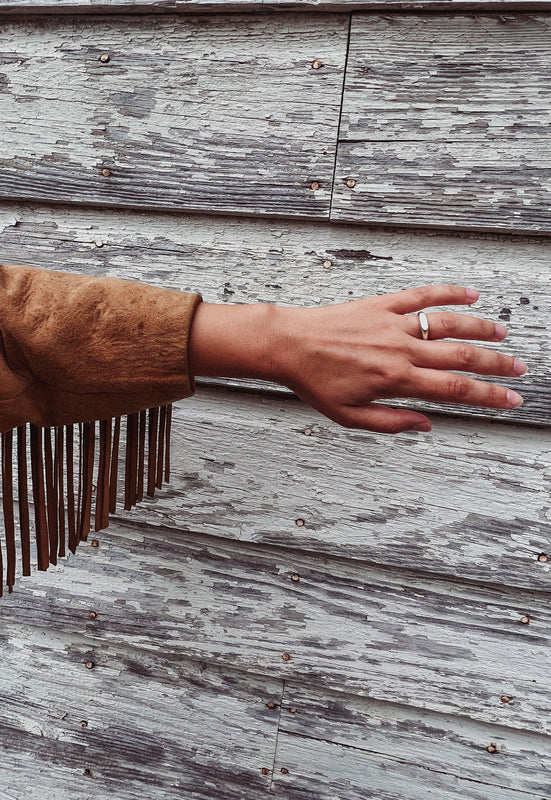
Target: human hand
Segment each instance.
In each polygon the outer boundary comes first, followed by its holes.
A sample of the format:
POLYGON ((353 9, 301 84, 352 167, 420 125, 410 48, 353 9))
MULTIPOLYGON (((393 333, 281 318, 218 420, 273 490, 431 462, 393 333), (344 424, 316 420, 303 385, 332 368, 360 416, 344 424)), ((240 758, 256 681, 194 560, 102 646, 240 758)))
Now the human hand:
POLYGON ((192 329, 190 348, 190 368, 197 374, 254 377, 277 381, 287 386, 312 407, 343 426, 392 433, 408 430, 429 431, 432 423, 425 415, 406 409, 392 409, 373 400, 402 397, 417 398, 430 401, 509 409, 522 404, 521 396, 505 387, 450 372, 456 371, 516 378, 526 372, 526 365, 517 359, 464 341, 444 342, 439 340, 446 338, 499 342, 508 334, 503 326, 471 316, 448 312, 428 313, 430 341, 422 341, 418 317, 414 312, 433 306, 452 305, 470 305, 478 299, 478 292, 455 286, 427 286, 320 308, 290 308, 267 306, 219 306, 204 304, 199 307, 192 329))

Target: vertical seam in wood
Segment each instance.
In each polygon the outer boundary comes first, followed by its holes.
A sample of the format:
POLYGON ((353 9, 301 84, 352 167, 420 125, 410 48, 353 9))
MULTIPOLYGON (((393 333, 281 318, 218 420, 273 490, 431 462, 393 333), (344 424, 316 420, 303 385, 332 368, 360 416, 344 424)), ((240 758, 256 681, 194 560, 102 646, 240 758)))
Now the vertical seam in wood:
POLYGON ((285 679, 282 679, 282 685, 281 696, 279 706, 279 714, 277 722, 276 734, 274 746, 274 755, 272 764, 271 769, 271 774, 269 790, 271 792, 273 787, 275 766, 277 758, 278 742, 281 720, 284 699, 285 689, 285 679))
POLYGON ((329 211, 329 221, 331 221, 333 200, 335 191, 335 185, 340 135, 343 107, 347 73, 348 61, 350 46, 351 35, 352 13, 349 13, 349 24, 346 48, 345 60, 343 74, 340 105, 338 118, 337 133, 336 137, 334 162, 329 211))

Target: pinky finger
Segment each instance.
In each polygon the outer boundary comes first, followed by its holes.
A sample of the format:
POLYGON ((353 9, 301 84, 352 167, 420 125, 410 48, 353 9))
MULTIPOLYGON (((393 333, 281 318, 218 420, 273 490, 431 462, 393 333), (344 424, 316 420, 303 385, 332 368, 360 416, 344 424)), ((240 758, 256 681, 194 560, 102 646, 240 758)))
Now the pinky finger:
POLYGON ((348 406, 345 424, 348 427, 369 430, 376 432, 394 434, 412 430, 426 432, 431 431, 431 423, 429 419, 421 414, 404 409, 392 409, 384 405, 372 403, 364 407, 348 406))

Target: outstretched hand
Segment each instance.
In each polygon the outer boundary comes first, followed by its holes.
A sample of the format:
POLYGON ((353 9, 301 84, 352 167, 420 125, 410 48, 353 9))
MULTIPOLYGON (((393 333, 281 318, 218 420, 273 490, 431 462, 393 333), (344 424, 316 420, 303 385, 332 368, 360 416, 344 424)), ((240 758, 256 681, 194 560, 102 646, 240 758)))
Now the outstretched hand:
POLYGON ((427 286, 340 304, 316 308, 289 308, 260 305, 250 306, 221 306, 202 303, 196 314, 191 333, 190 364, 195 375, 219 375, 262 378, 279 382, 289 387, 307 403, 328 417, 347 427, 392 433, 408 430, 430 431, 431 423, 425 415, 406 409, 394 409, 373 401, 378 399, 417 398, 430 401, 507 409, 519 406, 523 402, 520 395, 505 387, 459 374, 463 372, 504 377, 518 377, 526 372, 527 366, 520 360, 465 341, 441 341, 446 338, 499 342, 508 334, 504 326, 472 316, 449 312, 427 312, 429 339, 423 340, 417 312, 430 307, 448 305, 470 305, 478 299, 478 292, 458 286, 427 286))

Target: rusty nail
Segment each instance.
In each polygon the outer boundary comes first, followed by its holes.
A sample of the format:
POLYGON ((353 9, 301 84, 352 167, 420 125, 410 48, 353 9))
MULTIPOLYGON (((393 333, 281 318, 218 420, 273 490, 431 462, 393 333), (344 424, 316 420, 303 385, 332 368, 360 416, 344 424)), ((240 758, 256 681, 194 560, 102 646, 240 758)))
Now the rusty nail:
POLYGON ((295 714, 296 712, 297 714, 297 709, 293 707, 291 708, 289 708, 289 713, 295 714))
POLYGON ((530 622, 530 617, 527 615, 523 615, 525 616, 521 617, 520 622, 523 624, 529 624, 530 622))
POLYGON ((110 59, 110 56, 106 53, 104 53, 100 55, 99 59, 101 63, 108 63, 110 59))
POLYGON ((495 743, 491 743, 491 744, 486 747, 488 748, 486 748, 489 753, 493 753, 497 752, 497 746, 495 743))
POLYGON ((104 244, 102 240, 99 239, 95 241, 95 246, 99 248, 103 246, 103 244, 104 244))
POLYGON ((300 580, 300 577, 298 573, 292 573, 291 576, 290 575, 292 581, 296 582, 300 580))
POLYGON ((88 615, 90 619, 95 619, 97 616, 97 612, 93 611, 90 611, 88 615))
POLYGON ((319 182, 315 181, 314 181, 310 184, 310 188, 314 191, 318 190, 320 187, 320 186, 319 182))
POLYGON ((108 168, 104 168, 103 170, 102 168, 102 175, 106 177, 109 177, 111 174, 110 170, 108 168))
POLYGON ((350 188, 354 188, 356 184, 356 181, 353 179, 347 179, 346 181, 346 185, 350 188))
POLYGON ((286 661, 292 660, 290 654, 285 652, 285 653, 282 654, 282 659, 286 661))
POLYGON ((88 726, 88 722, 85 720, 84 720, 80 722, 81 726, 81 727, 86 728, 88 726))
POLYGON ((93 669, 95 665, 93 661, 87 661, 85 665, 87 669, 93 669))
POLYGON ((99 547, 99 541, 95 539, 91 541, 91 546, 96 548, 99 547))
POLYGON ((91 776, 91 770, 88 768, 87 768, 83 770, 83 775, 86 776, 91 776))
POLYGON ((331 260, 328 260, 328 259, 324 261, 323 264, 324 267, 328 268, 332 266, 332 264, 331 260))
POLYGON ((549 559, 548 555, 545 553, 541 553, 537 556, 537 560, 540 562, 547 562, 549 559))
POLYGON ((276 708, 276 704, 274 701, 270 701, 266 704, 267 706, 267 707, 271 709, 276 708))
POLYGON ((316 59, 312 64, 312 68, 314 69, 318 69, 322 67, 323 65, 323 64, 320 60, 316 59))
POLYGON ((295 524, 300 527, 304 526, 305 522, 304 519, 299 518, 295 520, 295 524))
POLYGON ((281 769, 281 773, 286 774, 290 773, 289 772, 289 770, 287 768, 283 767, 281 769))
POLYGON ((268 775, 269 773, 269 769, 264 767, 261 771, 263 775, 268 775))
POLYGON ((502 695, 500 699, 502 700, 500 701, 504 703, 508 703, 510 702, 512 698, 511 696, 503 695, 502 695))

